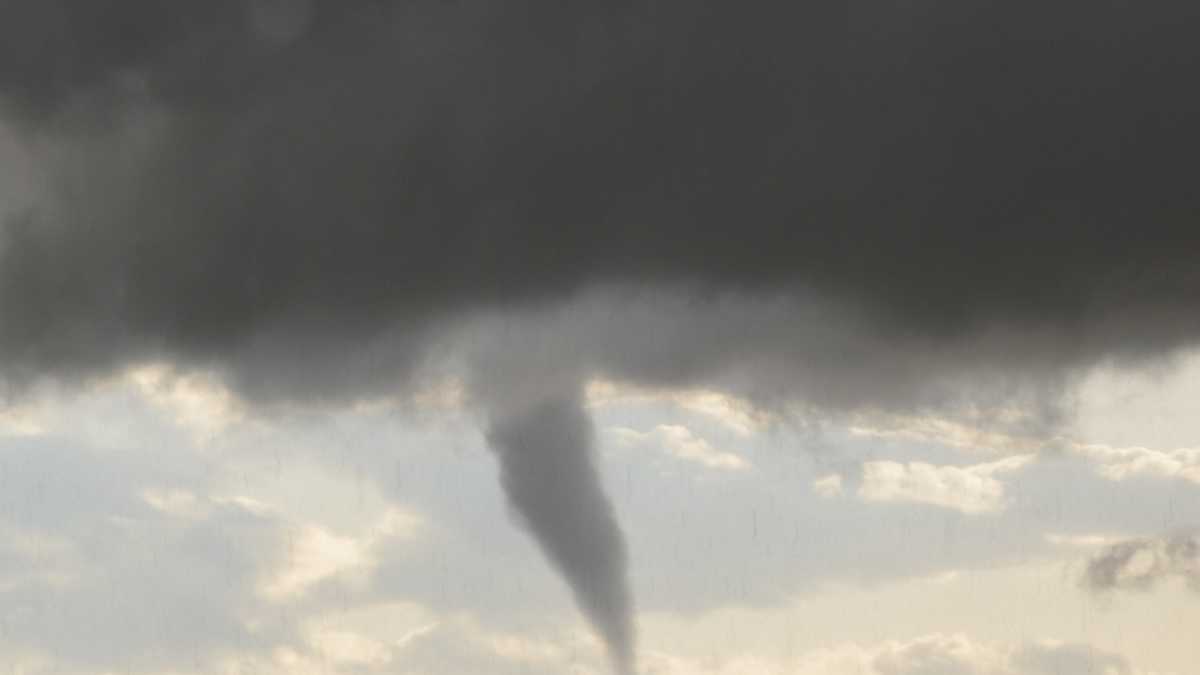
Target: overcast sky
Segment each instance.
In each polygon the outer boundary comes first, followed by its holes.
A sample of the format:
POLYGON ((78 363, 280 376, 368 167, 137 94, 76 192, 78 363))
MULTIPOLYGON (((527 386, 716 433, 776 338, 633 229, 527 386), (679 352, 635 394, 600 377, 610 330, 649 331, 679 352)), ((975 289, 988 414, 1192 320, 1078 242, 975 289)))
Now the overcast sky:
POLYGON ((1200 98, 1193 87, 1200 11, 1187 3, 810 2, 764 7, 687 1, 281 0, 12 0, 0 3, 0 667, 22 674, 393 673, 563 673, 633 675, 1188 675, 1199 657, 1191 628, 1200 624, 1200 354, 1200 200, 1192 183, 1200 98))

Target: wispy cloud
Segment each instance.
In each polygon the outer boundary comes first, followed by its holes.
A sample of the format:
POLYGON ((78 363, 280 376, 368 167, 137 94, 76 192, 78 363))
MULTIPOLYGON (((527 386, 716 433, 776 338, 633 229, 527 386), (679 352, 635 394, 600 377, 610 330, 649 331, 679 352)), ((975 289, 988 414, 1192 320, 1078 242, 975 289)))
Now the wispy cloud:
POLYGON ((1145 538, 1124 540, 1110 545, 1088 559, 1081 581, 1084 587, 1094 591, 1125 590, 1148 590, 1169 579, 1182 579, 1192 589, 1200 592, 1200 537, 1192 533, 1181 533, 1160 538, 1145 538))
POLYGON ((1120 481, 1139 476, 1181 479, 1200 484, 1200 448, 1183 448, 1171 450, 1158 450, 1142 447, 1116 447, 1100 444, 1073 444, 1070 451, 1095 463, 1099 474, 1109 480, 1120 481))
POLYGON ((411 539, 421 531, 424 521, 418 516, 394 507, 386 511, 380 519, 358 536, 341 535, 310 523, 289 538, 288 554, 284 567, 262 587, 263 594, 272 600, 281 601, 303 595, 311 586, 328 579, 339 578, 349 581, 364 581, 364 576, 380 564, 376 549, 381 543, 394 538, 411 539))
MULTIPOLYGON (((1139 476, 1185 480, 1200 484, 1200 448, 1189 447, 1164 450, 1140 446, 1116 446, 1100 443, 1087 443, 1062 435, 1041 435, 1034 433, 1020 433, 983 427, 968 422, 933 416, 892 416, 863 418, 850 427, 851 434, 859 437, 934 443, 950 447, 983 452, 1025 452, 1062 451, 1094 464, 1098 473, 1106 479, 1120 481, 1139 476)), ((1019 422, 1019 413, 1014 412, 1009 422, 1019 422)))
POLYGON ((213 374, 200 371, 182 371, 166 363, 147 363, 132 367, 125 371, 121 379, 130 384, 151 403, 169 412, 176 423, 203 438, 218 433, 230 426, 245 419, 245 411, 235 395, 213 374))
POLYGON ((1084 644, 1053 641, 1039 641, 1017 644, 982 641, 963 634, 931 634, 907 640, 891 640, 871 645, 848 643, 810 651, 785 664, 753 657, 736 657, 718 663, 693 661, 659 653, 646 659, 655 666, 654 672, 666 675, 772 675, 783 672, 804 675, 1132 675, 1139 674, 1123 656, 1084 644))
POLYGON ((644 387, 603 379, 594 379, 587 384, 586 391, 588 407, 604 407, 620 403, 645 405, 655 403, 666 403, 686 411, 706 416, 739 435, 748 437, 764 429, 774 421, 774 413, 757 407, 749 400, 713 389, 697 388, 683 388, 677 389, 644 387))
POLYGON ((837 474, 831 474, 815 480, 814 479, 812 486, 815 493, 822 497, 829 498, 840 496, 844 494, 843 479, 841 475, 837 474))
POLYGON ((674 424, 660 424, 650 431, 643 432, 623 427, 609 429, 618 442, 627 447, 647 447, 657 449, 674 459, 699 465, 711 470, 726 471, 744 471, 750 469, 752 465, 743 457, 734 453, 717 449, 706 439, 697 435, 685 426, 674 424))
POLYGON ((857 437, 939 444, 961 449, 990 452, 1026 453, 1043 449, 1050 442, 1047 437, 1016 431, 1024 424, 1030 423, 1027 411, 1016 409, 989 410, 987 417, 981 414, 969 415, 963 420, 933 415, 859 414, 849 427, 850 434, 857 437))

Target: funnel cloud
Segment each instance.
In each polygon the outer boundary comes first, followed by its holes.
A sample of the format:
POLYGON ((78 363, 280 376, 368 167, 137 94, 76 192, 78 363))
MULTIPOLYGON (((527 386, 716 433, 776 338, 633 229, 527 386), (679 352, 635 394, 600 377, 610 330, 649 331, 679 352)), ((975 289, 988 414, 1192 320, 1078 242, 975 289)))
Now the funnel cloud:
POLYGON ((627 561, 623 536, 596 469, 593 454, 594 433, 590 420, 581 405, 578 390, 521 410, 499 413, 493 420, 486 438, 499 461, 502 484, 510 506, 569 584, 579 607, 606 643, 614 670, 622 675, 634 674, 634 648, 633 607, 627 579, 627 561))

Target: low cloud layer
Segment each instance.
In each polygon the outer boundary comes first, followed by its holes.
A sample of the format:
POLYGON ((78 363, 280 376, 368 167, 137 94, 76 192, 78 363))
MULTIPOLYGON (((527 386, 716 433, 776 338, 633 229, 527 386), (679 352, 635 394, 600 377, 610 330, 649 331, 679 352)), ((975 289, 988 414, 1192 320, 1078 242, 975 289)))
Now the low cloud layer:
POLYGON ((798 675, 1134 675, 1138 674, 1124 657, 1086 645, 1057 642, 1034 642, 1017 645, 988 643, 963 635, 932 634, 908 640, 894 640, 867 646, 851 644, 819 650, 804 655, 783 667, 779 664, 753 659, 733 660, 716 668, 665 657, 655 664, 660 672, 670 675, 764 675, 786 671, 798 675))

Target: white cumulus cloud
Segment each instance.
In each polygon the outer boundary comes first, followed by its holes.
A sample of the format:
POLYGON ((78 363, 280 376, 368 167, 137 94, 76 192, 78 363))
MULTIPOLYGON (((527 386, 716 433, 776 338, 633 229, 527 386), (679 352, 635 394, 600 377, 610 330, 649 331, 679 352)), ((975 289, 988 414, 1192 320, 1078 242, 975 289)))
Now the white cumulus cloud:
POLYGON ((907 502, 927 504, 959 511, 968 514, 994 513, 1003 510, 1007 504, 1004 484, 998 479, 997 475, 1019 470, 1033 461, 1034 455, 1018 455, 993 462, 961 467, 948 465, 940 466, 922 462, 871 461, 863 464, 863 479, 858 494, 861 499, 873 502, 907 502))

